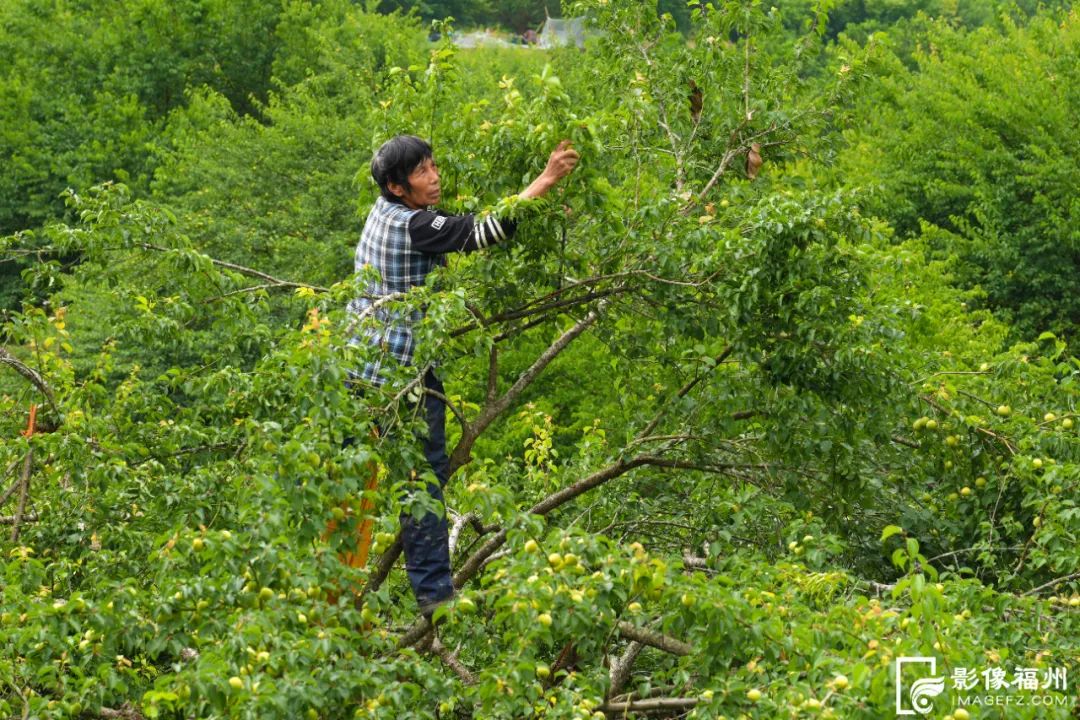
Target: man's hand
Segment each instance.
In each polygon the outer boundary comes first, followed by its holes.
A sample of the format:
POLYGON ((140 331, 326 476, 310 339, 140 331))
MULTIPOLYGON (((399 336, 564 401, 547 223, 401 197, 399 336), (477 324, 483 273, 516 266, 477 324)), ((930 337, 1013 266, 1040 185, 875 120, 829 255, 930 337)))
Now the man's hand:
POLYGON ((545 169, 519 196, 523 198, 532 198, 541 196, 547 193, 558 181, 572 172, 580 157, 576 151, 571 147, 571 141, 563 139, 552 153, 545 169))
POLYGON ((548 175, 555 183, 572 172, 578 161, 580 156, 571 146, 571 141, 563 139, 552 153, 543 174, 548 175))

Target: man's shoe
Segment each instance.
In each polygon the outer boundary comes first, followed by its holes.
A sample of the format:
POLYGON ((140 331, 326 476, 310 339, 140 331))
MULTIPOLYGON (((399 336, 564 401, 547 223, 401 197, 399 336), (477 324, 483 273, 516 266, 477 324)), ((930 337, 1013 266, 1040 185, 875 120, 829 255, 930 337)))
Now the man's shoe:
POLYGON ((433 625, 440 624, 445 616, 441 617, 438 621, 433 621, 433 616, 438 608, 454 600, 458 596, 455 590, 450 596, 442 599, 422 602, 419 606, 420 613, 433 625))

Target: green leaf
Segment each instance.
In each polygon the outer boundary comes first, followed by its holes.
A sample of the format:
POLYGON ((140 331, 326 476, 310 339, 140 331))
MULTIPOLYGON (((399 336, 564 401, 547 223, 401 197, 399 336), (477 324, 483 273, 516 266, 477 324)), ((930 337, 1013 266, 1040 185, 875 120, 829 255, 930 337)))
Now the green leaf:
POLYGON ((881 535, 880 542, 884 543, 888 538, 900 533, 903 533, 903 529, 896 525, 888 525, 883 530, 881 535))

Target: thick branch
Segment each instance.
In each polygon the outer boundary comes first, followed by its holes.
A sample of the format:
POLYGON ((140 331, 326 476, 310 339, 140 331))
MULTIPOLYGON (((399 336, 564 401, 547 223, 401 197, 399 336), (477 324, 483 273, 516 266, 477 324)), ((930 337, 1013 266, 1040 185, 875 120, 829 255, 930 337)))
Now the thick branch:
POLYGON ((392 545, 379 557, 362 590, 355 603, 357 609, 361 608, 365 596, 372 591, 376 591, 386 579, 403 550, 403 543, 399 532, 392 545))
MULTIPOLYGON (((627 460, 620 459, 576 483, 553 493, 542 499, 528 511, 532 514, 544 516, 582 494, 635 468, 657 460, 656 456, 644 455, 627 460)), ((507 530, 503 528, 490 538, 465 561, 453 578, 454 588, 461 588, 481 570, 488 558, 500 549, 507 539, 507 530)), ((399 641, 399 647, 406 647, 413 644, 425 636, 431 626, 426 619, 420 618, 399 641)), ((370 579, 364 591, 379 586, 370 579)), ((380 571, 386 558, 392 551, 388 551, 380 560, 380 571)), ((393 563, 392 558, 385 570, 386 575, 393 563)), ((386 578, 384 574, 377 578, 380 584, 386 578)))
POLYGON ((144 717, 137 708, 133 706, 129 703, 125 702, 122 706, 116 709, 105 707, 101 707, 100 714, 102 718, 120 720, 144 720, 144 717))
MULTIPOLYGON (((643 455, 627 460, 621 459, 575 483, 550 494, 531 507, 528 513, 544 516, 588 491, 643 465, 656 463, 661 459, 651 455, 643 455)), ((507 534, 506 529, 501 529, 467 559, 454 578, 454 587, 461 587, 477 573, 487 558, 499 549, 506 540, 507 534)))
POLYGON ((634 661, 644 646, 641 642, 631 641, 628 645, 622 656, 618 658, 612 658, 609 672, 610 681, 608 693, 609 700, 621 692, 629 678, 634 661))
POLYGON ((398 641, 398 648, 404 648, 409 647, 415 644, 428 635, 432 631, 433 627, 426 617, 421 616, 398 641))
POLYGON ((918 449, 921 447, 918 443, 898 435, 893 434, 890 438, 892 442, 909 447, 913 449, 918 449))
MULTIPOLYGON (((31 523, 40 521, 40 516, 34 512, 23 515, 20 519, 20 523, 31 523)), ((15 516, 0 516, 0 525, 10 525, 14 524, 15 516)))
POLYGON ((0 346, 0 364, 8 365, 34 385, 47 399, 54 413, 59 414, 57 408, 54 395, 52 390, 39 373, 19 360, 6 349, 0 346))
POLYGON ((483 534, 483 526, 478 515, 474 511, 466 514, 457 516, 454 520, 449 535, 449 553, 452 556, 457 546, 460 535, 466 524, 472 524, 479 534, 483 534))
POLYGON ((692 654, 694 650, 692 646, 680 640, 649 629, 640 627, 625 621, 619 621, 618 626, 620 634, 627 639, 653 647, 675 655, 684 656, 692 654))
POLYGON ((460 660, 455 653, 451 653, 441 642, 437 636, 433 641, 431 649, 434 654, 438 657, 460 678, 465 685, 474 685, 477 681, 475 676, 460 660))
MULTIPOLYGON (((462 424, 462 437, 452 452, 450 460, 450 475, 469 461, 472 446, 482 433, 535 379, 539 374, 554 358, 598 319, 600 313, 598 308, 591 311, 549 346, 540 356, 518 379, 504 395, 494 402, 489 402, 474 423, 468 425, 463 415, 447 402, 462 424)), ((380 557, 374 572, 369 578, 358 602, 370 591, 378 589, 385 580, 402 549, 400 538, 380 557)), ((489 555, 497 550, 506 537, 503 532, 502 540, 485 555, 478 559, 476 567, 469 576, 477 572, 489 555)))
POLYGON ((487 558, 493 554, 505 543, 507 536, 507 529, 501 529, 469 557, 454 576, 453 581, 455 587, 460 588, 479 572, 487 558))
POLYGON ((596 487, 624 474, 637 467, 647 464, 651 456, 641 456, 628 460, 619 459, 614 463, 569 486, 561 489, 547 496, 530 509, 531 514, 546 515, 555 509, 575 498, 596 487))
POLYGON ((598 708, 603 713, 614 714, 620 717, 628 713, 643 712, 659 712, 682 711, 693 709, 700 701, 696 698, 655 698, 642 700, 623 702, 608 702, 598 708))
POLYGON ((486 405, 473 423, 465 427, 461 438, 451 455, 450 462, 450 473, 452 474, 471 459, 471 450, 478 438, 497 416, 505 411, 552 361, 575 339, 596 322, 604 302, 591 311, 552 343, 499 399, 486 405))

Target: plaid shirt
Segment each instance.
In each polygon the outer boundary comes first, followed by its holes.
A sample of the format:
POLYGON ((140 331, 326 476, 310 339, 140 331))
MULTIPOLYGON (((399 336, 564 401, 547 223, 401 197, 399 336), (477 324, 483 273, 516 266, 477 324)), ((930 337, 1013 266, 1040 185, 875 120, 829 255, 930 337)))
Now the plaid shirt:
MULTIPOLYGON (((368 265, 377 269, 380 277, 365 286, 363 295, 351 301, 346 309, 354 316, 360 315, 380 298, 396 293, 406 293, 414 287, 422 286, 433 269, 446 264, 446 254, 452 252, 473 252, 513 236, 517 225, 511 220, 500 221, 492 215, 478 222, 472 214, 452 216, 437 210, 417 210, 379 196, 368 217, 355 252, 355 270, 359 272, 368 265)), ((366 324, 349 340, 352 345, 375 345, 383 351, 378 358, 365 364, 357 377, 373 384, 382 384, 387 380, 381 371, 388 356, 404 365, 411 365, 415 348, 413 326, 423 318, 422 310, 413 310, 407 315, 381 307, 373 312, 375 322, 366 324)))

